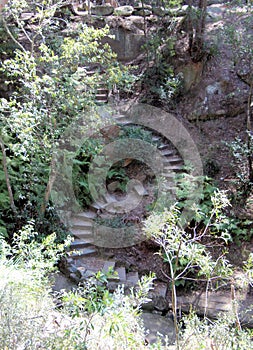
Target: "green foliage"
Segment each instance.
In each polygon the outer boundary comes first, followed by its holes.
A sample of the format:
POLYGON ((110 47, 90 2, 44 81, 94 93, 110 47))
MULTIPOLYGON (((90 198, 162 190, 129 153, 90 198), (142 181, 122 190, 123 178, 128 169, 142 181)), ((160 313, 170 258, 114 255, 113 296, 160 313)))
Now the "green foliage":
POLYGON ((244 262, 243 269, 245 273, 244 276, 245 276, 245 280, 243 281, 246 286, 249 285, 250 285, 252 289, 253 285, 253 253, 250 253, 247 260, 244 262))
MULTIPOLYGON (((34 229, 34 223, 31 222, 25 226, 18 232, 14 234, 13 239, 12 246, 8 248, 8 254, 10 254, 14 260, 21 267, 28 270, 34 270, 34 273, 38 273, 38 278, 41 276, 46 276, 50 272, 54 271, 56 264, 60 257, 63 253, 65 248, 70 244, 71 238, 69 237, 64 243, 56 244, 56 234, 51 234, 43 238, 39 241, 34 238, 39 235, 34 229)), ((4 244, 2 241, 2 246, 6 247, 4 244)))
MULTIPOLYGON (((96 222, 100 225, 101 225, 107 226, 113 228, 118 228, 127 227, 127 226, 131 227, 133 225, 129 222, 125 222, 124 217, 125 216, 119 216, 118 214, 118 216, 110 218, 96 218, 96 222)), ((129 230, 129 234, 131 231, 132 230, 129 230)))
MULTIPOLYGON (((10 18, 14 18, 18 28, 25 34, 30 44, 30 51, 26 49, 13 37, 18 48, 11 57, 3 61, 0 69, 12 91, 10 98, 0 100, 0 132, 4 141, 7 156, 8 170, 16 207, 18 208, 18 215, 15 220, 16 228, 20 228, 26 220, 32 218, 36 219, 41 227, 41 218, 47 195, 46 190, 52 166, 52 158, 53 150, 57 147, 58 141, 68 126, 82 115, 89 108, 95 105, 95 98, 97 89, 101 80, 100 72, 104 72, 104 79, 108 84, 108 88, 115 84, 119 84, 123 87, 125 78, 129 87, 131 78, 126 68, 122 68, 117 62, 116 56, 112 51, 108 44, 101 44, 102 39, 109 34, 109 28, 97 29, 82 24, 78 25, 74 36, 71 32, 63 38, 60 34, 54 33, 55 41, 53 46, 52 41, 51 19, 59 2, 46 1, 37 6, 34 2, 34 28, 32 33, 26 31, 25 25, 21 19, 21 13, 32 4, 25 2, 11 1, 8 11, 7 24, 10 18), (90 76, 85 68, 91 66, 97 71, 94 75, 90 76)), ((1 180, 2 200, 3 206, 1 209, 2 219, 6 224, 9 213, 6 188, 1 180)), ((83 202, 88 202, 85 197, 87 193, 87 182, 82 178, 77 180, 81 189, 83 202)), ((86 121, 89 128, 96 128, 100 123, 100 119, 92 118, 86 121)), ((87 157, 75 162, 80 168, 84 167, 89 155, 87 157)), ((1 220, 0 224, 4 233, 4 226, 1 220)), ((13 232, 9 224, 9 234, 13 232)), ((47 226, 51 221, 46 218, 47 226)), ((46 208, 52 210, 52 206, 46 208)), ((49 233, 53 231, 51 226, 49 233)), ((2 171, 0 176, 3 180, 2 171)))
MULTIPOLYGON (((174 73, 172 61, 172 57, 175 56, 175 42, 176 38, 175 29, 176 26, 173 20, 173 11, 171 14, 172 19, 170 25, 165 29, 162 23, 159 30, 154 34, 153 32, 147 35, 145 45, 142 47, 145 49, 147 58, 147 66, 146 70, 141 78, 141 80, 145 89, 145 95, 144 100, 155 104, 159 104, 165 102, 171 102, 171 100, 180 94, 182 86, 182 76, 174 73)), ((162 4, 169 8, 175 5, 180 5, 181 1, 168 1, 162 4)))
MULTIPOLYGON (((144 223, 144 231, 148 238, 152 239, 160 246, 161 250, 159 254, 163 256, 169 267, 170 274, 166 276, 171 283, 172 293, 172 308, 174 319, 174 325, 176 336, 176 348, 180 350, 179 339, 179 329, 177 319, 177 287, 182 280, 195 280, 199 277, 205 278, 207 282, 207 289, 212 280, 218 281, 228 278, 232 272, 231 267, 224 257, 224 253, 215 260, 214 260, 202 241, 207 238, 210 228, 218 222, 222 220, 222 212, 229 203, 223 191, 217 191, 211 198, 212 206, 207 223, 204 228, 198 231, 197 226, 190 232, 182 226, 180 219, 180 212, 176 205, 171 206, 170 210, 166 209, 161 213, 153 213, 144 223)), ((214 244, 214 239, 221 238, 226 242, 230 237, 228 233, 220 231, 216 233, 212 232, 212 239, 214 244)), ((197 210, 197 214, 201 217, 202 214, 197 210)))
POLYGON ((81 205, 85 207, 90 204, 92 199, 90 195, 90 192, 88 180, 88 174, 89 168, 94 157, 98 155, 102 149, 103 146, 102 141, 100 138, 87 139, 80 149, 76 157, 73 161, 73 169, 72 174, 74 191, 77 198, 81 205))
POLYGON ((144 127, 138 126, 125 126, 121 127, 121 132, 119 138, 128 138, 139 139, 146 142, 151 143, 153 143, 152 138, 152 132, 143 128, 144 127))
POLYGON ((24 347, 28 350, 52 350, 56 349, 69 350, 86 349, 95 350, 99 348, 105 348, 109 343, 112 349, 119 350, 157 348, 155 345, 151 347, 145 347, 145 334, 140 317, 140 306, 149 300, 147 296, 154 279, 153 275, 143 277, 137 290, 131 290, 130 295, 124 295, 123 288, 119 288, 113 295, 106 289, 108 278, 113 276, 111 270, 107 274, 99 273, 74 291, 61 293, 57 295, 53 295, 48 281, 47 276, 54 266, 62 251, 62 246, 55 245, 53 236, 49 237, 40 245, 34 243, 33 236, 37 234, 33 229, 33 225, 29 224, 15 236, 15 244, 13 248, 7 245, 3 239, 0 243, 0 343, 2 349, 15 350, 24 347), (55 301, 61 304, 61 308, 57 308, 55 301))
MULTIPOLYGON (((17 47, 17 46, 11 39, 8 35, 1 19, 0 17, 0 57, 3 58, 10 57, 12 56, 14 51, 17 47)), ((14 31, 13 28, 10 28, 11 31, 15 38, 17 36, 14 31)))
POLYGON ((234 141, 226 144, 230 151, 232 155, 234 160, 233 164, 238 180, 237 184, 238 188, 238 194, 242 193, 242 195, 247 193, 251 188, 252 184, 250 182, 249 175, 249 171, 247 161, 248 157, 251 157, 253 152, 253 135, 248 131, 248 135, 250 142, 247 142, 238 137, 234 141))
MULTIPOLYGON (((100 135, 95 138, 86 140, 73 162, 74 163, 72 176, 73 178, 73 185, 76 196, 81 205, 85 207, 91 203, 92 199, 90 193, 90 189, 88 181, 88 172, 94 158, 102 151, 105 140, 100 135)), ((129 179, 123 166, 124 161, 120 161, 116 163, 108 170, 106 179, 107 185, 113 181, 118 181, 118 190, 119 190, 125 193, 129 179)), ((152 134, 150 131, 138 126, 123 126, 116 140, 127 139, 139 139, 153 144, 152 138, 152 134)), ((99 162, 99 166, 103 166, 105 161, 103 155, 99 158, 96 158, 96 162, 99 162)))
POLYGON ((193 313, 183 318, 185 329, 181 334, 182 338, 180 341, 180 349, 188 350, 192 349, 196 350, 209 349, 222 349, 227 350, 234 349, 246 350, 252 348, 252 333, 250 330, 246 329, 241 330, 236 327, 236 317, 232 312, 229 314, 220 314, 218 320, 211 321, 207 319, 201 320, 197 315, 193 313))
MULTIPOLYGON (((148 101, 158 101, 160 102, 165 101, 169 101, 174 98, 180 93, 182 86, 182 79, 181 75, 175 75, 172 67, 163 57, 155 59, 155 63, 152 67, 148 68, 143 77, 143 83, 146 89, 148 89, 147 93, 147 97, 148 101)), ((157 50, 153 46, 152 49, 157 50)))
POLYGON ((114 276, 113 272, 109 270, 106 274, 102 272, 98 272, 94 277, 89 279, 81 286, 76 289, 72 292, 65 293, 62 298, 66 309, 71 316, 72 317, 78 317, 83 314, 88 313, 88 314, 97 313, 103 314, 108 306, 110 306, 113 302, 113 298, 112 294, 108 291, 107 286, 108 278, 114 276))
POLYGON ((122 168, 123 162, 119 162, 115 164, 114 164, 109 170, 107 174, 107 182, 116 181, 118 181, 118 189, 125 193, 129 179, 129 178, 126 174, 126 172, 124 168, 122 168))
MULTIPOLYGON (((169 210, 165 209, 163 213, 152 214, 145 222, 144 230, 148 237, 153 238, 161 247, 165 261, 169 263, 171 274, 171 280, 173 277, 176 281, 184 278, 194 268, 199 276, 203 275, 208 279, 210 278, 219 271, 218 275, 221 276, 220 274, 223 263, 222 261, 213 262, 212 258, 201 241, 207 234, 207 230, 216 223, 219 222, 221 211, 227 204, 226 200, 222 193, 217 193, 212 197, 213 207, 209 215, 209 220, 203 231, 197 232, 195 227, 193 234, 187 232, 180 224, 180 211, 176 206, 172 206, 169 210)), ((228 238, 228 233, 217 232, 216 237, 218 233, 226 241, 228 238)), ((226 274, 228 271, 224 270, 226 274)))
MULTIPOLYGON (((219 235, 219 231, 223 233, 223 238, 227 236, 227 240, 235 242, 236 244, 240 244, 241 242, 250 240, 252 236, 251 231, 251 226, 252 222, 249 220, 242 220, 235 217, 228 213, 219 211, 219 219, 208 228, 210 233, 219 235)), ((213 204, 212 198, 214 198, 218 190, 218 189, 213 180, 208 177, 204 177, 203 182, 203 186, 200 201, 198 205, 194 205, 192 215, 192 222, 190 226, 198 227, 203 229, 203 225, 207 225, 210 220, 210 213, 212 213, 214 202, 213 204)), ((193 177, 186 173, 183 173, 178 175, 175 179, 178 200, 177 205, 178 209, 183 209, 188 205, 187 200, 193 192, 201 179, 199 178, 193 177)), ((227 202, 227 207, 232 206, 227 202)), ((213 214, 217 216, 217 212, 213 214)))

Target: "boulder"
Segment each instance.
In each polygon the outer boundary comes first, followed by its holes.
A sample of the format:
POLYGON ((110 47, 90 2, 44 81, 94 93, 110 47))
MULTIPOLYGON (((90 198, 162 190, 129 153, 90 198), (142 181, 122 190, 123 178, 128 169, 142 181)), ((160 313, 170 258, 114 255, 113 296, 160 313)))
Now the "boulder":
POLYGON ((226 8, 220 5, 212 5, 207 7, 207 19, 211 19, 212 20, 217 21, 222 19, 226 10, 226 8))
POLYGON ((177 17, 184 16, 187 14, 188 9, 188 5, 184 5, 181 7, 175 8, 171 8, 169 11, 169 13, 172 17, 173 16, 177 17))
POLYGON ((131 16, 134 10, 135 9, 131 6, 127 6, 126 4, 126 6, 122 6, 115 8, 114 13, 114 15, 119 16, 128 17, 126 16, 131 16))
POLYGON ((139 4, 134 5, 134 9, 136 10, 140 10, 145 9, 152 10, 152 6, 151 5, 139 3, 139 4))
POLYGON ((91 8, 91 13, 92 15, 103 16, 107 16, 112 15, 114 11, 114 7, 108 4, 103 4, 105 5, 97 5, 91 8))
POLYGON ((153 289, 150 290, 148 296, 150 300, 149 302, 143 305, 143 309, 148 310, 153 310, 155 309, 161 311, 168 309, 168 301, 166 297, 167 293, 167 284, 163 282, 157 280, 154 284, 153 289))
POLYGON ((144 9, 139 9, 134 11, 133 14, 133 15, 145 17, 152 15, 152 11, 148 9, 142 8, 144 9))
POLYGON ((152 10, 153 14, 160 17, 163 17, 169 14, 169 11, 167 10, 163 7, 153 7, 152 10))
MULTIPOLYGON (((168 340, 169 344, 174 344, 175 340, 175 335, 174 326, 172 318, 161 316, 162 315, 147 312, 143 312, 141 316, 144 326, 145 329, 148 330, 146 337, 147 341, 151 344, 153 344, 157 343, 158 339, 162 341, 162 345, 163 343, 165 346, 165 342, 164 338, 168 336, 168 340)), ((166 345, 166 349, 175 349, 174 346, 172 348, 167 346, 166 345)))

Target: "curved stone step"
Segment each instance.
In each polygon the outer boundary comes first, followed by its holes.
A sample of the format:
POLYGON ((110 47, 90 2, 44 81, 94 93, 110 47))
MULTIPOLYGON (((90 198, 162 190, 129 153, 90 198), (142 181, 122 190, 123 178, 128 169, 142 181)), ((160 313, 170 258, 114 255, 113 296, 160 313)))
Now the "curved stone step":
POLYGON ((76 241, 71 242, 70 249, 71 250, 73 250, 86 247, 90 246, 94 244, 94 241, 92 237, 90 238, 88 240, 88 238, 84 240, 78 239, 74 240, 76 241))
POLYGON ((77 218, 81 218, 94 219, 96 217, 96 213, 94 211, 89 210, 79 213, 76 214, 72 217, 77 218))
POLYGON ((164 143, 161 144, 156 147, 160 150, 169 149, 170 147, 168 144, 164 143))
POLYGON ((97 255, 98 251, 97 250, 94 246, 90 245, 89 246, 79 249, 74 250, 76 251, 71 251, 69 254, 70 257, 74 259, 77 259, 82 257, 93 256, 97 255))
POLYGON ((175 164, 176 165, 170 164, 172 165, 168 165, 164 167, 164 173, 173 171, 174 172, 179 172, 180 170, 180 173, 183 169, 183 165, 175 164))
POLYGON ((163 139, 159 136, 153 136, 152 139, 153 142, 158 142, 162 140, 163 139))
POLYGON ((166 156, 173 156, 175 152, 175 151, 171 149, 169 147, 164 149, 163 149, 160 151, 161 155, 165 157, 166 156))
POLYGON ((167 163, 174 164, 179 164, 181 163, 183 167, 183 162, 182 158, 181 158, 177 156, 170 156, 172 157, 167 156, 163 158, 163 164, 169 164, 167 163))
POLYGON ((76 227, 74 228, 81 227, 92 227, 93 222, 92 219, 81 217, 75 217, 71 218, 71 227, 76 227))
POLYGON ((92 229, 82 228, 72 228, 71 231, 74 237, 81 239, 90 239, 88 238, 93 237, 93 233, 92 229))
POLYGON ((123 118, 119 120, 116 120, 117 123, 123 126, 126 125, 132 124, 132 121, 126 118, 124 120, 123 118))

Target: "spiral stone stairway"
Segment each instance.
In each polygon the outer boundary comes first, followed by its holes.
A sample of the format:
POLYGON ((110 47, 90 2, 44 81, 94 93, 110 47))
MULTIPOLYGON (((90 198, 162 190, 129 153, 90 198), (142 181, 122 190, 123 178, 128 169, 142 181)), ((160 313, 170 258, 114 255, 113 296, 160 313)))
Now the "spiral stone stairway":
MULTIPOLYGON (((93 228, 94 220, 99 217, 104 219, 113 217, 113 213, 105 210, 112 204, 118 201, 112 194, 106 193, 103 197, 91 204, 88 210, 72 215, 70 222, 71 224, 70 229, 73 235, 74 239, 69 249, 67 258, 61 270, 76 283, 81 282, 91 277, 99 271, 108 272, 108 271, 117 273, 109 279, 108 286, 109 290, 115 290, 119 284, 123 284, 125 288, 129 288, 138 284, 139 277, 138 272, 132 271, 128 272, 124 266, 118 266, 118 263, 114 259, 110 249, 102 248, 97 246, 93 228)), ((166 191, 173 191, 173 177, 177 172, 181 172, 184 164, 182 159, 175 148, 163 137, 152 131, 152 142, 157 148, 162 157, 163 165, 163 171, 162 175, 166 180, 166 191)), ((115 117, 116 124, 120 126, 130 125, 134 125, 130 119, 125 114, 120 114, 115 117)), ((133 189, 139 195, 143 194, 143 190, 137 183, 133 189)), ((100 96, 105 101, 106 94, 101 92, 100 96)))

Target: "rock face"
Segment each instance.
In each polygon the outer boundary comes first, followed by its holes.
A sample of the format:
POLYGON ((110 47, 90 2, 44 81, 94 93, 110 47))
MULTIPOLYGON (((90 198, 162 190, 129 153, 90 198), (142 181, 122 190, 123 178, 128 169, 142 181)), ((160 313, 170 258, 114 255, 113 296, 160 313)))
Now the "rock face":
MULTIPOLYGON (((111 33, 113 34, 115 38, 107 38, 106 40, 117 54, 119 60, 124 62, 133 60, 140 54, 143 52, 142 47, 145 42, 145 37, 142 31, 134 29, 135 33, 130 31, 126 28, 116 27, 111 29, 111 33)), ((125 25, 129 28, 134 26, 132 22, 126 22, 125 25)))
POLYGON ((127 17, 132 15, 132 14, 134 10, 135 9, 131 6, 129 6, 125 5, 127 6, 122 6, 115 8, 114 13, 114 15, 119 16, 127 17))
POLYGON ((103 16, 107 16, 112 15, 114 11, 114 7, 108 4, 103 4, 105 5, 97 5, 91 8, 91 13, 92 15, 103 16))
POLYGON ((175 340, 175 335, 173 322, 171 318, 161 316, 161 315, 150 313, 146 313, 146 312, 141 315, 144 324, 144 328, 148 330, 149 332, 147 336, 148 337, 146 337, 150 344, 154 344, 157 340, 157 333, 158 333, 164 337, 167 336, 168 338, 169 344, 173 344, 175 340))
MULTIPOLYGON (((219 313, 225 313, 230 312, 233 308, 233 302, 231 298, 231 291, 225 291, 223 292, 208 292, 206 301, 205 292, 195 292, 190 295, 183 296, 178 298, 178 305, 183 312, 189 312, 189 310, 195 310, 197 314, 202 315, 206 314, 209 318, 217 318, 219 313)), ((252 328, 253 324, 252 311, 253 299, 252 295, 251 295, 241 291, 237 296, 238 300, 238 312, 240 321, 242 325, 246 325, 252 328)))

